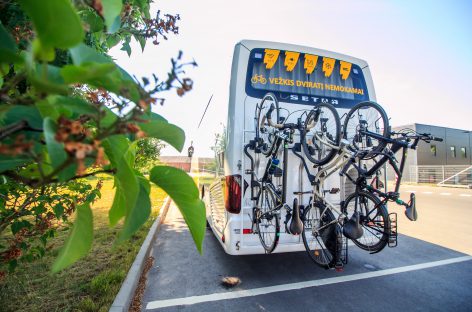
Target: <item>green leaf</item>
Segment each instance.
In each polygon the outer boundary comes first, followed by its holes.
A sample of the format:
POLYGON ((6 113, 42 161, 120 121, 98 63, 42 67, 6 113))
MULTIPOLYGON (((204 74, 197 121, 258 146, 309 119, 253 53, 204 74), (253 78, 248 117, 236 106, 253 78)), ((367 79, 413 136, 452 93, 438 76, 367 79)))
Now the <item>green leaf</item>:
POLYGON ((31 228, 32 224, 29 222, 25 220, 20 220, 22 221, 16 221, 12 223, 11 228, 12 234, 15 235, 22 229, 25 228, 31 228))
POLYGON ((58 96, 54 96, 48 98, 52 104, 57 107, 57 109, 61 111, 61 113, 69 117, 75 118, 81 115, 93 115, 97 114, 96 108, 89 102, 81 98, 73 97, 58 96))
POLYGON ((32 106, 18 105, 11 107, 5 115, 3 122, 6 125, 18 122, 18 121, 25 120, 27 121, 30 127, 37 129, 42 129, 43 121, 39 111, 36 107, 32 106))
MULTIPOLYGON (((117 70, 116 66, 112 63, 108 64, 88 63, 90 64, 79 65, 81 66, 73 65, 68 65, 64 66, 61 70, 61 74, 64 80, 68 83, 74 83, 79 82, 88 83, 89 81, 95 84, 99 84, 101 79, 102 79, 110 73, 117 70)), ((119 80, 116 81, 119 82, 119 80)))
POLYGON ((39 1, 35 0, 18 0, 27 15, 31 17, 34 27, 42 44, 46 46, 61 48, 68 48, 80 43, 84 39, 84 34, 81 22, 79 17, 75 11, 70 0, 39 1))
POLYGON ((124 41, 121 49, 119 50, 127 52, 127 55, 130 56, 131 54, 130 37, 126 37, 125 41, 124 41))
POLYGON ((1 23, 0 24, 0 63, 3 62, 17 62, 21 60, 21 59, 17 53, 18 49, 16 44, 14 40, 1 23))
POLYGON ((43 118, 50 117, 53 121, 57 121, 61 114, 58 110, 54 104, 52 104, 50 98, 46 98, 46 99, 40 101, 35 104, 36 108, 38 109, 40 113, 43 118))
POLYGON ((106 43, 109 49, 110 49, 115 46, 121 41, 121 37, 117 34, 115 34, 107 36, 106 43))
MULTIPOLYGON (((110 58, 103 54, 101 54, 83 44, 70 49, 72 59, 75 65, 84 65, 80 68, 62 69, 63 76, 68 83, 84 83, 89 84, 98 88, 102 88, 130 99, 135 102, 139 102, 140 96, 137 85, 128 73, 115 64, 110 58), (98 73, 94 71, 94 67, 98 65, 95 63, 106 64, 112 64, 117 70, 111 70, 108 74, 98 77, 98 73), (80 72, 86 73, 91 72, 89 76, 81 77, 80 72)), ((100 71, 104 71, 108 68, 104 66, 98 70, 100 71)))
MULTIPOLYGON (((56 141, 55 136, 57 129, 55 122, 51 118, 47 117, 44 120, 44 127, 43 125, 45 139, 48 152, 50 158, 53 166, 56 169, 64 163, 68 159, 67 154, 64 149, 64 145, 56 141)), ((71 178, 75 175, 75 168, 70 164, 65 169, 61 170, 58 174, 59 181, 64 182, 71 178)))
POLYGON ((126 202, 125 193, 119 182, 118 178, 115 175, 115 194, 111 209, 110 208, 109 215, 109 221, 111 226, 113 226, 117 224, 120 219, 126 215, 126 202))
POLYGON ((147 220, 151 212, 150 189, 150 185, 148 180, 141 176, 138 176, 139 186, 139 193, 134 207, 130 210, 126 216, 125 222, 122 230, 117 241, 118 243, 130 238, 147 220))
POLYGON ((102 0, 103 10, 103 16, 105 20, 105 24, 109 33, 113 33, 117 31, 120 27, 121 23, 121 18, 120 16, 122 8, 122 0, 102 0))
POLYGON ((64 211, 64 208, 62 204, 56 204, 53 208, 54 213, 57 219, 58 217, 58 219, 63 215, 64 211))
POLYGON ((87 254, 91 248, 93 237, 93 215, 88 202, 77 207, 76 219, 73 228, 52 268, 52 272, 57 272, 65 268, 87 254))
POLYGON ((30 81, 38 91, 41 91, 46 93, 55 94, 64 94, 62 95, 68 94, 69 90, 69 88, 65 85, 64 85, 53 83, 49 81, 40 79, 35 77, 30 77, 30 81))
POLYGON ((114 93, 121 94, 126 97, 130 95, 123 92, 128 84, 123 81, 121 73, 114 64, 99 64, 89 63, 80 66, 70 65, 65 66, 61 71, 62 76, 67 83, 84 83, 98 88, 102 88, 114 93))
POLYGON ((64 82, 64 80, 60 74, 60 68, 52 65, 44 64, 37 64, 35 67, 35 71, 30 71, 28 78, 38 91, 42 91, 47 93, 60 94, 68 94, 69 88, 64 82))
POLYGON ((83 22, 85 22, 89 27, 90 32, 94 33, 95 32, 99 32, 103 30, 104 24, 102 18, 95 13, 95 11, 86 9, 88 10, 86 10, 79 12, 79 14, 83 22))
POLYGON ((168 143, 181 152, 185 142, 185 134, 183 130, 177 126, 169 123, 164 119, 157 119, 148 122, 139 124, 140 128, 149 136, 162 140, 168 143))
POLYGON ((45 46, 45 45, 41 43, 41 41, 36 38, 36 39, 33 40, 32 45, 32 49, 35 59, 47 62, 52 62, 55 58, 55 51, 53 47, 51 46, 45 46))
POLYGON ((43 80, 46 79, 51 82, 57 84, 64 84, 64 81, 60 73, 61 69, 61 68, 56 66, 50 65, 41 64, 37 64, 36 69, 36 74, 38 78, 43 80))
POLYGON ((138 41, 141 47, 143 53, 146 43, 146 38, 144 36, 138 35, 134 35, 135 40, 138 41))
POLYGON ((81 44, 69 49, 74 65, 81 65, 85 63, 113 63, 113 60, 104 54, 99 53, 94 49, 85 45, 86 44, 81 44))
POLYGON ((111 225, 115 225, 117 221, 130 212, 135 206, 140 188, 138 180, 132 167, 132 163, 134 162, 132 149, 133 147, 125 136, 121 135, 115 135, 103 140, 102 145, 112 165, 117 171, 115 175, 117 183, 115 182, 116 191, 113 206, 109 213, 109 217, 111 225), (118 196, 123 196, 123 198, 115 198, 118 196))
POLYGON ((20 166, 22 166, 31 161, 31 159, 25 156, 17 156, 13 157, 11 156, 1 155, 0 158, 0 173, 9 170, 14 169, 20 166))
POLYGON ((202 246, 205 230, 206 222, 205 205, 199 198, 199 192, 192 178, 183 171, 174 167, 162 166, 155 166, 150 173, 150 180, 161 188, 173 199, 183 216, 189 228, 196 246, 200 253, 202 252, 202 246))
POLYGON ((141 12, 144 17, 149 19, 150 17, 149 8, 150 10, 149 1, 147 0, 135 0, 135 5, 137 5, 140 9, 141 12))

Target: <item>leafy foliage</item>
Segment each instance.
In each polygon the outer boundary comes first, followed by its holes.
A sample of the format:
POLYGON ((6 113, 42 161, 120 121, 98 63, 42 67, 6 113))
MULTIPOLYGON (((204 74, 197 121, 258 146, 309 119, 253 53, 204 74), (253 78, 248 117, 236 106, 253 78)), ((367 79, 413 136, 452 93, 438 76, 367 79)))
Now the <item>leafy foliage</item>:
POLYGON ((158 163, 159 158, 161 149, 166 145, 159 140, 154 138, 145 138, 138 141, 137 144, 136 151, 135 168, 141 172, 147 172, 158 163))
POLYGON ((177 34, 179 16, 158 13, 151 19, 149 0, 110 0, 76 1, 63 0, 47 1, 21 0, 0 3, 0 234, 10 245, 0 247, 0 263, 13 266, 32 253, 44 254, 48 237, 53 236, 55 228, 77 211, 70 236, 53 267, 54 271, 61 270, 87 253, 92 243, 93 215, 89 206, 99 194, 98 188, 93 189, 82 180, 87 177, 105 173, 113 176, 116 190, 115 197, 109 215, 111 226, 123 219, 124 225, 118 236, 117 242, 127 239, 145 222, 150 214, 150 181, 165 189, 175 201, 185 217, 198 249, 201 250, 205 213, 192 179, 184 173, 173 168, 159 167, 152 169, 149 181, 135 169, 151 149, 159 151, 160 145, 154 143, 163 141, 181 151, 186 137, 181 129, 154 112, 152 108, 165 100, 157 94, 174 88, 180 97, 193 88, 192 79, 182 77, 185 66, 196 66, 195 61, 183 63, 181 53, 171 61, 171 70, 165 80, 143 78, 140 82, 121 68, 106 54, 109 49, 121 43, 124 51, 131 55, 130 41, 133 37, 143 48, 149 38, 156 44, 170 34, 177 34), (25 236, 32 240, 40 238, 42 249, 37 249, 35 243, 26 243, 25 236), (11 234, 2 233, 9 227, 11 234))

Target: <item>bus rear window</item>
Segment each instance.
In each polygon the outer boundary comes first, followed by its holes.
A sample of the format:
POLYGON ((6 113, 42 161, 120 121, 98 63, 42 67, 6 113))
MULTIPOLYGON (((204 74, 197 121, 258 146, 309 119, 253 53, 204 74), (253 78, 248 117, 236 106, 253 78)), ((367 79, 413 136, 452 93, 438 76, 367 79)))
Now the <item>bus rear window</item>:
POLYGON ((246 88, 247 93, 252 96, 261 97, 267 92, 274 92, 279 100, 293 102, 309 104, 323 103, 330 103, 336 106, 349 108, 359 102, 369 100, 366 84, 362 70, 358 65, 341 60, 315 55, 289 51, 266 49, 253 49, 250 56, 246 88))

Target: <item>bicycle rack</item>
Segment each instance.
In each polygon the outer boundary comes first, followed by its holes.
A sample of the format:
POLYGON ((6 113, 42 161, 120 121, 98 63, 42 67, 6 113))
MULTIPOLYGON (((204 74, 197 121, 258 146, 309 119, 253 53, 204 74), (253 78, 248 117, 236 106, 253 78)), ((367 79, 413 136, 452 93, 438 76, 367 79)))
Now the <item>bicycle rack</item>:
POLYGON ((398 238, 397 231, 397 213, 393 212, 391 213, 389 213, 389 222, 390 224, 388 242, 388 247, 392 248, 397 246, 397 236, 398 238))

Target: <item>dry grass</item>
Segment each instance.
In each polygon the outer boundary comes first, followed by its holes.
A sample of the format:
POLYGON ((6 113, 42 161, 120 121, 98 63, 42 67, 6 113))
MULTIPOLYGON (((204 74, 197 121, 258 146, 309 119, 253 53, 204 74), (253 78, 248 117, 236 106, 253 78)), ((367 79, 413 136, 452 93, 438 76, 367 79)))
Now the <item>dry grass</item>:
POLYGON ((111 206, 114 194, 113 185, 113 180, 105 180, 102 189, 102 198, 93 205, 94 221, 94 240, 92 249, 89 255, 69 268, 57 274, 50 273, 50 268, 68 233, 67 229, 58 232, 57 236, 52 242, 55 248, 41 260, 20 265, 15 273, 8 276, 0 286, 0 311, 108 311, 149 229, 156 217, 165 197, 165 193, 153 185, 151 194, 153 207, 152 216, 143 227, 128 241, 114 248, 113 244, 117 234, 121 228, 121 224, 114 228, 110 228, 108 222, 108 211, 111 206))

